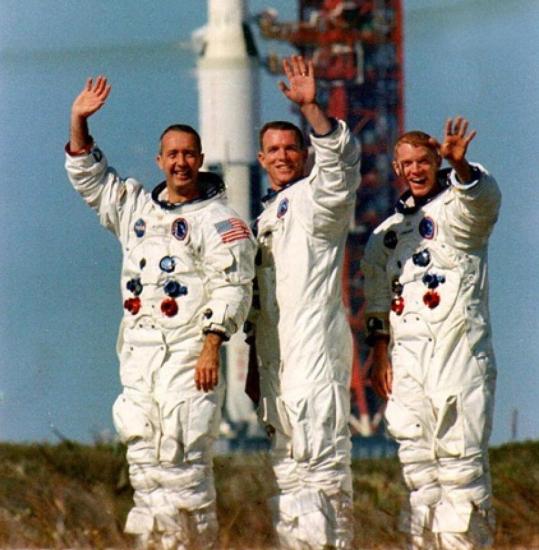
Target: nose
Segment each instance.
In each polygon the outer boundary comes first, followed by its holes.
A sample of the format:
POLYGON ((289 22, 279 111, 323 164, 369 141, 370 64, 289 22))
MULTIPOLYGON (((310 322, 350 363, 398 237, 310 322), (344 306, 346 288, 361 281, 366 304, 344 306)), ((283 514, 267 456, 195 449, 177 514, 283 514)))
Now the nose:
POLYGON ((180 166, 186 166, 187 164, 186 160, 186 156, 182 154, 179 154, 176 159, 176 163, 180 166))
POLYGON ((280 160, 286 160, 287 158, 287 152, 285 148, 279 148, 277 152, 277 158, 280 160))
POLYGON ((411 167, 411 172, 415 174, 420 172, 421 170, 421 166, 418 162, 414 162, 411 167))

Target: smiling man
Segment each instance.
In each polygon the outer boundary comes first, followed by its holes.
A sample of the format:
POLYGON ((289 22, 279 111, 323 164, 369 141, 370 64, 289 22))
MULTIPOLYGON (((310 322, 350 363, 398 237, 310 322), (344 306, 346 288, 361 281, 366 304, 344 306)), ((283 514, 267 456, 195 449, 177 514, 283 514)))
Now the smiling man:
POLYGON ((300 130, 294 124, 284 121, 275 121, 264 125, 260 133, 260 151, 258 155, 259 161, 266 172, 272 191, 279 191, 289 184, 299 180, 304 174, 304 168, 307 157, 307 151, 303 136, 300 130))
POLYGON ((89 80, 72 105, 70 141, 66 149, 66 167, 71 183, 98 215, 102 225, 114 233, 122 244, 123 262, 121 278, 124 313, 118 339, 122 393, 113 406, 114 422, 121 439, 126 443, 130 480, 134 490, 134 506, 128 515, 125 530, 137 536, 139 546, 166 549, 213 549, 218 535, 212 465, 212 444, 217 434, 224 388, 219 371, 219 347, 242 325, 251 301, 255 243, 249 228, 224 202, 224 184, 216 174, 200 171, 203 161, 200 139, 193 127, 179 124, 168 127, 161 135, 157 163, 166 178, 149 194, 134 178, 123 179, 111 168, 89 134, 87 120, 105 104, 111 88, 104 77, 98 77, 95 81, 89 80))
POLYGON ((468 132, 468 122, 460 117, 447 121, 442 144, 421 131, 406 132, 396 143, 393 167, 397 175, 408 188, 396 206, 396 212, 376 228, 368 243, 362 265, 365 277, 366 323, 373 349, 372 384, 379 395, 388 401, 385 413, 388 429, 398 442, 404 479, 410 491, 409 509, 402 514, 401 529, 409 534, 411 548, 464 550, 488 546, 492 543, 494 522, 488 454, 488 443, 492 422, 496 373, 489 323, 488 300, 487 245, 500 208, 500 193, 496 182, 482 166, 466 161, 466 151, 476 132, 468 132), (443 158, 449 162, 451 169, 440 170, 443 158))
POLYGON ((267 173, 270 190, 264 201, 264 211, 257 220, 257 236, 259 247, 256 270, 259 308, 255 315, 256 348, 259 366, 260 389, 248 386, 248 392, 259 405, 260 416, 271 438, 271 457, 279 491, 272 501, 275 526, 282 548, 352 548, 352 484, 350 468, 351 443, 348 422, 350 410, 349 386, 352 362, 352 339, 342 301, 341 284, 344 249, 359 182, 360 149, 345 122, 328 118, 316 101, 316 84, 312 64, 297 56, 284 61, 284 68, 289 84, 281 83, 281 91, 296 105, 312 128, 310 139, 314 152, 314 165, 309 175, 304 174, 308 152, 301 131, 290 122, 270 122, 261 128, 259 162, 267 173))
POLYGON ((202 193, 197 184, 200 169, 204 158, 199 137, 189 126, 176 124, 169 127, 162 133, 160 140, 160 150, 156 160, 159 167, 166 178, 166 187, 169 202, 176 203, 189 201, 197 198, 202 193))

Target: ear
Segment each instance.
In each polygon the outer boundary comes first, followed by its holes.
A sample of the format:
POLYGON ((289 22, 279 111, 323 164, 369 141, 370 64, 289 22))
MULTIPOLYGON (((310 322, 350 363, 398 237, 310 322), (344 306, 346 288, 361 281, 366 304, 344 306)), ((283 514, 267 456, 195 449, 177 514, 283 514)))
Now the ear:
POLYGON ((398 162, 394 160, 392 163, 392 166, 395 173, 398 177, 403 177, 401 166, 398 162))
POLYGON ((257 159, 260 165, 263 169, 266 169, 265 160, 265 153, 264 155, 263 151, 259 151, 257 155, 257 159))
POLYGON ((158 154, 155 159, 157 165, 162 172, 163 170, 163 165, 162 158, 161 154, 158 154))

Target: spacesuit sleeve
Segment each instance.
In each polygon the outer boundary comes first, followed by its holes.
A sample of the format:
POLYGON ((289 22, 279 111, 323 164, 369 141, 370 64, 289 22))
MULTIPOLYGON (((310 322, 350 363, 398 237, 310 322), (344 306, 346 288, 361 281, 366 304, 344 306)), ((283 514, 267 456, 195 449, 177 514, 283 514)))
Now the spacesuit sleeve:
POLYGON ((501 194, 497 183, 484 167, 476 163, 471 163, 474 179, 470 183, 464 184, 459 181, 455 172, 451 172, 449 178, 452 188, 452 195, 454 200, 447 205, 446 213, 448 222, 451 228, 457 245, 474 248, 484 245, 490 234, 497 219, 501 203, 501 194))
POLYGON ((364 255, 361 261, 361 268, 364 278, 364 293, 366 302, 365 309, 365 324, 367 331, 367 342, 370 343, 378 335, 389 336, 389 313, 391 305, 391 292, 389 287, 386 269, 387 256, 383 244, 383 232, 379 227, 372 234, 366 246, 364 255))
POLYGON ((252 298, 252 282, 254 275, 254 261, 256 249, 256 243, 248 226, 238 218, 224 218, 208 225, 205 229, 205 237, 203 261, 209 295, 208 303, 203 307, 202 328, 203 332, 215 331, 220 333, 227 339, 241 328, 248 315, 252 298), (237 223, 239 228, 237 233, 223 228, 232 222, 237 223))
POLYGON ((309 177, 310 181, 315 212, 315 223, 320 227, 325 226, 329 228, 336 224, 340 226, 349 223, 349 211, 355 200, 356 192, 360 178, 360 148, 359 144, 345 123, 339 119, 334 130, 328 135, 320 137, 311 134, 311 141, 315 154, 315 165, 309 177))
POLYGON ((129 198, 134 201, 142 190, 142 186, 134 180, 129 179, 125 180, 120 177, 113 168, 109 167, 106 158, 99 148, 94 145, 90 154, 73 156, 66 151, 66 158, 65 165, 69 179, 76 191, 82 196, 85 201, 98 215, 101 224, 114 233, 119 236, 120 232, 120 220, 121 212, 125 209, 129 198))

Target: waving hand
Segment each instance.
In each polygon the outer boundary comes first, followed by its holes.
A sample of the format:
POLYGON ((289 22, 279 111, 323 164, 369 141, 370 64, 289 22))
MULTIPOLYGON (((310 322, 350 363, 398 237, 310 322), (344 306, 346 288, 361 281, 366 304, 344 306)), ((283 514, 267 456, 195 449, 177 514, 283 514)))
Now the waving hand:
POLYGON ((305 61, 303 57, 299 56, 291 56, 290 58, 283 60, 283 68, 288 81, 288 85, 281 81, 279 87, 285 96, 291 101, 295 103, 299 106, 315 102, 316 96, 316 85, 312 60, 305 61))
POLYGON ((94 82, 92 78, 88 79, 84 88, 83 89, 74 101, 72 108, 72 115, 87 118, 95 113, 104 105, 111 90, 111 85, 107 83, 107 79, 102 76, 98 76, 94 82))
POLYGON ((306 60, 301 56, 296 55, 283 60, 283 69, 289 83, 279 82, 279 87, 282 92, 289 100, 298 105, 303 115, 314 130, 316 134, 321 135, 327 134, 332 128, 331 123, 316 101, 316 83, 313 64, 311 60, 306 60))
POLYGON ((111 90, 111 86, 103 76, 98 76, 94 81, 90 78, 87 80, 84 88, 75 99, 72 105, 71 114, 71 123, 69 149, 72 154, 81 154, 88 153, 92 145, 92 140, 89 134, 87 119, 96 112, 104 105, 111 90))

